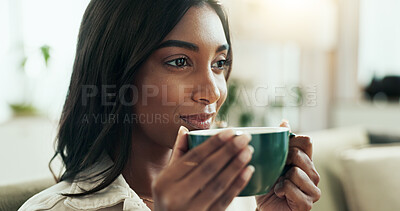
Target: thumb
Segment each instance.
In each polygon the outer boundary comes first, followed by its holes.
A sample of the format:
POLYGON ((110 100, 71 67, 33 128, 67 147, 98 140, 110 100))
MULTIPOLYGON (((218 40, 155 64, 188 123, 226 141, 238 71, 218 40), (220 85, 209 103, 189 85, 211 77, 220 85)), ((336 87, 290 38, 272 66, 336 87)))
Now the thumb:
POLYGON ((178 131, 177 137, 174 145, 171 157, 169 162, 169 166, 171 164, 181 157, 188 151, 187 134, 189 131, 186 127, 182 126, 181 126, 178 131))

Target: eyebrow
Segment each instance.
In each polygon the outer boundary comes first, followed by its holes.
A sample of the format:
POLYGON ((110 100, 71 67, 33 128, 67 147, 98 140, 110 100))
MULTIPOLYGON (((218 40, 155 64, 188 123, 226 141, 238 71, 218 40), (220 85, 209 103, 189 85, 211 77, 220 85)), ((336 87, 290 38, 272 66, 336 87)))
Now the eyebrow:
MULTIPOLYGON (((197 52, 199 51, 199 47, 196 45, 192 43, 178 40, 167 40, 159 45, 156 49, 158 49, 168 47, 178 47, 187 49, 192 51, 197 52)), ((224 51, 225 50, 229 50, 229 45, 227 44, 223 44, 217 48, 216 52, 224 51)))

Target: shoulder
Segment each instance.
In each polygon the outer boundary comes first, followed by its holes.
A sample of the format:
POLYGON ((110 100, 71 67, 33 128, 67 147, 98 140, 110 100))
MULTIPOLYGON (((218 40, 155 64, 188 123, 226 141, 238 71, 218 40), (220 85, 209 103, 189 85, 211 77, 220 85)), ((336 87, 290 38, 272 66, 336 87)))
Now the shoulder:
MULTIPOLYGON (((61 211, 84 210, 89 210, 91 209, 85 209, 88 207, 75 207, 70 205, 71 197, 63 196, 62 193, 68 193, 71 188, 71 183, 65 182, 61 182, 39 193, 32 197, 22 205, 19 211, 61 211)), ((107 211, 112 211, 123 210, 123 203, 119 203, 108 207, 97 207, 92 210, 107 211)))
POLYGON ((61 195, 64 193, 78 193, 84 190, 89 190, 97 184, 89 181, 77 182, 72 183, 64 181, 57 184, 37 194, 24 203, 18 211, 53 210, 61 211, 78 210, 83 210, 87 211, 94 210, 109 211, 118 210, 141 211, 151 211, 131 188, 130 188, 121 174, 114 182, 104 189, 98 192, 81 197, 69 197, 61 195))
POLYGON ((248 211, 252 211, 256 210, 257 206, 256 201, 254 196, 249 196, 251 197, 235 197, 233 201, 231 203, 227 208, 226 211, 241 211, 245 210, 248 211))
POLYGON ((104 156, 102 160, 97 163, 83 172, 81 174, 90 179, 69 182, 63 181, 37 194, 24 203, 19 210, 21 211, 48 210, 86 210, 119 210, 142 211, 151 211, 139 197, 129 186, 121 174, 112 183, 102 190, 95 193, 79 197, 68 197, 61 194, 66 193, 77 194, 85 191, 90 190, 99 185, 104 179, 100 176, 91 176, 94 175, 98 175, 110 166, 112 163, 108 156, 104 156))
POLYGON ((49 210, 53 208, 55 206, 62 201, 66 199, 66 197, 62 195, 62 193, 66 193, 70 190, 71 184, 72 183, 65 182, 61 182, 59 183, 54 185, 50 187, 35 195, 29 199, 21 206, 19 210, 21 211, 44 210, 49 210))
POLYGON ((74 188, 75 184, 63 181, 50 187, 35 195, 26 201, 19 209, 19 211, 34 211, 38 210, 42 211, 46 210, 53 211, 51 210, 58 211, 83 210, 105 210, 109 211, 118 210, 123 210, 123 204, 121 203, 112 204, 105 207, 91 207, 94 209, 89 209, 88 205, 96 204, 96 200, 93 200, 94 196, 90 196, 80 199, 73 199, 69 197, 61 195, 64 193, 69 193, 74 188), (95 203, 89 203, 93 201, 95 203))

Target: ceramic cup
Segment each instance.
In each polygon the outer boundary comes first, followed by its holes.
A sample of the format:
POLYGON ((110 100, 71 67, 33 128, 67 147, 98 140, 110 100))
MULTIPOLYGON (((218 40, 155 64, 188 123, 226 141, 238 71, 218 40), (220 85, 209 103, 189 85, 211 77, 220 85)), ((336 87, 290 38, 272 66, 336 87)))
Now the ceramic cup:
MULTIPOLYGON (((254 147, 254 152, 251 160, 249 164, 255 166, 255 171, 246 187, 241 192, 238 196, 251 196, 264 194, 268 193, 272 186, 283 172, 288 152, 289 140, 294 134, 289 132, 289 128, 279 127, 237 127, 235 128, 229 128, 235 131, 236 135, 240 135, 244 132, 251 134, 252 138, 249 144, 254 147)), ((226 129, 210 129, 208 130, 202 130, 190 131, 188 135, 188 140, 189 150, 199 145, 212 136, 226 129)))

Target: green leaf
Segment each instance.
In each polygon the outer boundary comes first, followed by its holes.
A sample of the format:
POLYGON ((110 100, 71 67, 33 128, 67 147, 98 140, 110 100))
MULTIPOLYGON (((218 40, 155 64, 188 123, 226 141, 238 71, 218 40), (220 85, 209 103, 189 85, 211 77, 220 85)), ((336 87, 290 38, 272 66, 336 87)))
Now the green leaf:
POLYGON ((50 58, 50 46, 46 45, 44 45, 40 47, 41 52, 45 61, 46 67, 48 67, 48 62, 50 58))
POLYGON ((24 71, 25 70, 25 66, 28 58, 25 56, 24 57, 21 61, 20 66, 22 71, 24 71))
POLYGON ((251 125, 255 117, 253 112, 249 111, 248 111, 246 112, 245 112, 241 114, 240 113, 239 122, 241 127, 247 127, 251 125))
POLYGON ((13 111, 15 115, 20 116, 31 116, 37 114, 37 110, 33 105, 29 104, 19 103, 20 104, 16 103, 18 104, 11 104, 9 105, 10 107, 13 111))

